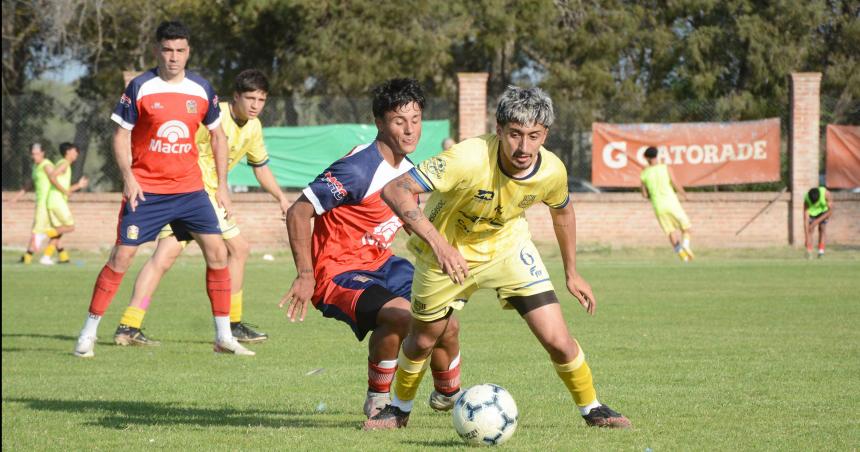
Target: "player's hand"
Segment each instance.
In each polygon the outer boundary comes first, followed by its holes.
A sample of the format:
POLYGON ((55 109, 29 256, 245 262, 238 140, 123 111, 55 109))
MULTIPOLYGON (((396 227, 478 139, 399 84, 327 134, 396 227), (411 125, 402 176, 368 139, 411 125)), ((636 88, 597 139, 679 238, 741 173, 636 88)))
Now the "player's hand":
POLYGON ((291 206, 291 204, 286 197, 283 197, 279 202, 282 213, 282 219, 285 223, 286 222, 287 214, 288 211, 291 206))
POLYGON ((589 283, 582 278, 577 272, 572 275, 568 275, 567 280, 567 287, 569 291, 587 311, 590 315, 594 315, 596 308, 596 301, 589 283))
POLYGON ((138 200, 145 201, 145 197, 143 192, 135 177, 130 175, 124 182, 123 196, 129 204, 131 211, 134 212, 138 204, 138 200))
POLYGON ((462 285, 468 276, 469 272, 468 265, 466 261, 459 252, 458 250, 446 242, 443 242, 435 251, 436 256, 440 267, 451 279, 455 284, 462 285))
POLYGON ((85 189, 88 185, 88 179, 86 176, 82 176, 79 180, 78 183, 78 187, 79 185, 80 189, 85 189))
POLYGON ((288 292, 280 301, 277 307, 282 308, 288 303, 287 316, 291 322, 295 322, 298 316, 300 322, 304 320, 310 300, 313 294, 315 283, 313 277, 301 276, 297 276, 288 292))
POLYGON ((216 202, 220 208, 224 209, 226 219, 231 219, 233 215, 232 204, 227 191, 226 187, 219 186, 215 194, 216 202))

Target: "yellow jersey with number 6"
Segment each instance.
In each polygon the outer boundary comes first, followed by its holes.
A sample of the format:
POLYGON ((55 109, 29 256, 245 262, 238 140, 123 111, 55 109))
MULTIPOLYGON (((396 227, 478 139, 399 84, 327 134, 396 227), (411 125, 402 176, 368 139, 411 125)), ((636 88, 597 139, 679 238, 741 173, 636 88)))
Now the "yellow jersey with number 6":
MULTIPOLYGON (((490 134, 463 141, 418 165, 410 174, 428 191, 433 191, 423 212, 446 240, 456 248, 470 264, 487 262, 519 250, 519 245, 531 239, 524 213, 534 203, 543 202, 551 208, 564 208, 569 201, 566 167, 557 156, 541 147, 537 161, 531 173, 521 178, 514 178, 504 172, 500 165, 500 142, 497 135, 490 134)), ((414 234, 407 245, 419 260, 435 265, 435 256, 427 243, 414 234)))

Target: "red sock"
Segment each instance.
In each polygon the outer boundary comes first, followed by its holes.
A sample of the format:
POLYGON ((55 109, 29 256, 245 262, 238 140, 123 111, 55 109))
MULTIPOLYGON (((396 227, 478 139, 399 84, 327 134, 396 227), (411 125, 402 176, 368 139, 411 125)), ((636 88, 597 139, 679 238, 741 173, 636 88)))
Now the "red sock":
POLYGON ((368 361, 368 390, 373 392, 384 393, 388 393, 397 367, 385 368, 381 367, 376 363, 368 361))
POLYGON ((227 267, 220 269, 215 269, 207 267, 206 276, 206 286, 212 309, 213 316, 218 317, 229 316, 230 312, 230 308, 231 280, 229 270, 227 267))
POLYGON ((460 388, 460 364, 459 361, 455 367, 446 371, 432 371, 434 382, 434 386, 436 391, 448 396, 455 394, 460 388))
POLYGON ((124 274, 113 271, 109 266, 105 265, 99 274, 95 283, 89 309, 90 313, 98 316, 102 316, 109 306, 113 299, 122 281, 124 274))

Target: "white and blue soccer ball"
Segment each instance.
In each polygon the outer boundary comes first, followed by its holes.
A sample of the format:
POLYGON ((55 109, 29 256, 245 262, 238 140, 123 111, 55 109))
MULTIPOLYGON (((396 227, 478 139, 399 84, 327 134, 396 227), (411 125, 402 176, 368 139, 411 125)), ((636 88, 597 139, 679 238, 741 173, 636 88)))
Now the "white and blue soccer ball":
POLYGON ((499 445, 510 439, 516 429, 518 420, 518 410, 515 402, 509 392, 496 384, 482 384, 471 387, 458 398, 453 409, 453 424, 460 437, 470 445, 488 446, 499 445))

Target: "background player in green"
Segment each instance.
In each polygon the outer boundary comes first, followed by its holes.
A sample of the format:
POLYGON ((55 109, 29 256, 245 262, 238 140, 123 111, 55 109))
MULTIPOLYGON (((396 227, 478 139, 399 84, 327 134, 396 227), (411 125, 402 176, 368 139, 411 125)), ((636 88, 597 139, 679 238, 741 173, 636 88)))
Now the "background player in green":
POLYGON ((570 334, 549 275, 530 237, 524 211, 536 202, 548 205, 564 266, 567 289, 590 314, 594 314, 596 303, 590 284, 577 272, 575 215, 567 188, 567 171, 560 159, 543 147, 554 119, 552 100, 539 88, 526 89, 510 86, 501 97, 496 112, 496 133, 465 140, 388 183, 382 190, 382 198, 414 233, 407 246, 416 258, 412 294, 410 330, 403 342, 397 365, 391 404, 363 424, 366 430, 399 428, 406 426, 430 352, 456 310, 463 309, 471 295, 480 288, 495 290, 502 308, 516 310, 548 354, 555 371, 570 393, 580 414, 590 426, 625 428, 630 426, 629 420, 598 401, 590 370, 580 346, 570 334), (418 206, 415 195, 432 191, 423 213, 418 206))
POLYGON ((818 258, 823 257, 825 249, 826 226, 833 213, 833 201, 830 193, 825 187, 821 186, 810 189, 804 197, 805 242, 807 251, 807 258, 811 258, 813 254, 812 239, 817 226, 819 232, 818 249, 818 258))
POLYGON ((650 199, 659 224, 668 237, 676 253, 685 262, 693 259, 694 255, 690 246, 691 222, 679 202, 676 192, 686 199, 686 193, 681 185, 677 183, 670 168, 665 164, 657 163, 658 150, 654 147, 648 147, 644 154, 649 166, 641 171, 641 192, 644 197, 650 199), (681 238, 678 237, 678 228, 681 232, 681 238))
POLYGON ((47 200, 47 207, 50 223, 57 234, 50 242, 46 248, 41 262, 47 264, 53 264, 52 257, 54 252, 58 251, 59 263, 69 263, 70 259, 67 251, 62 247, 61 240, 64 234, 72 233, 75 229, 74 222, 68 203, 70 193, 86 188, 89 180, 84 176, 75 184, 71 184, 72 174, 72 166, 79 156, 79 150, 76 145, 64 141, 59 147, 62 158, 55 163, 53 170, 49 172, 51 184, 47 200))
MULTIPOLYGON (((35 204, 34 219, 29 242, 25 253, 20 259, 20 263, 31 264, 33 254, 40 250, 43 242, 51 232, 51 228, 47 208, 47 198, 51 185, 49 174, 53 169, 53 163, 47 159, 40 143, 32 143, 30 152, 33 165, 31 173, 32 187, 35 193, 35 204)), ((16 202, 26 192, 26 188, 22 188, 18 195, 11 201, 16 202)))

